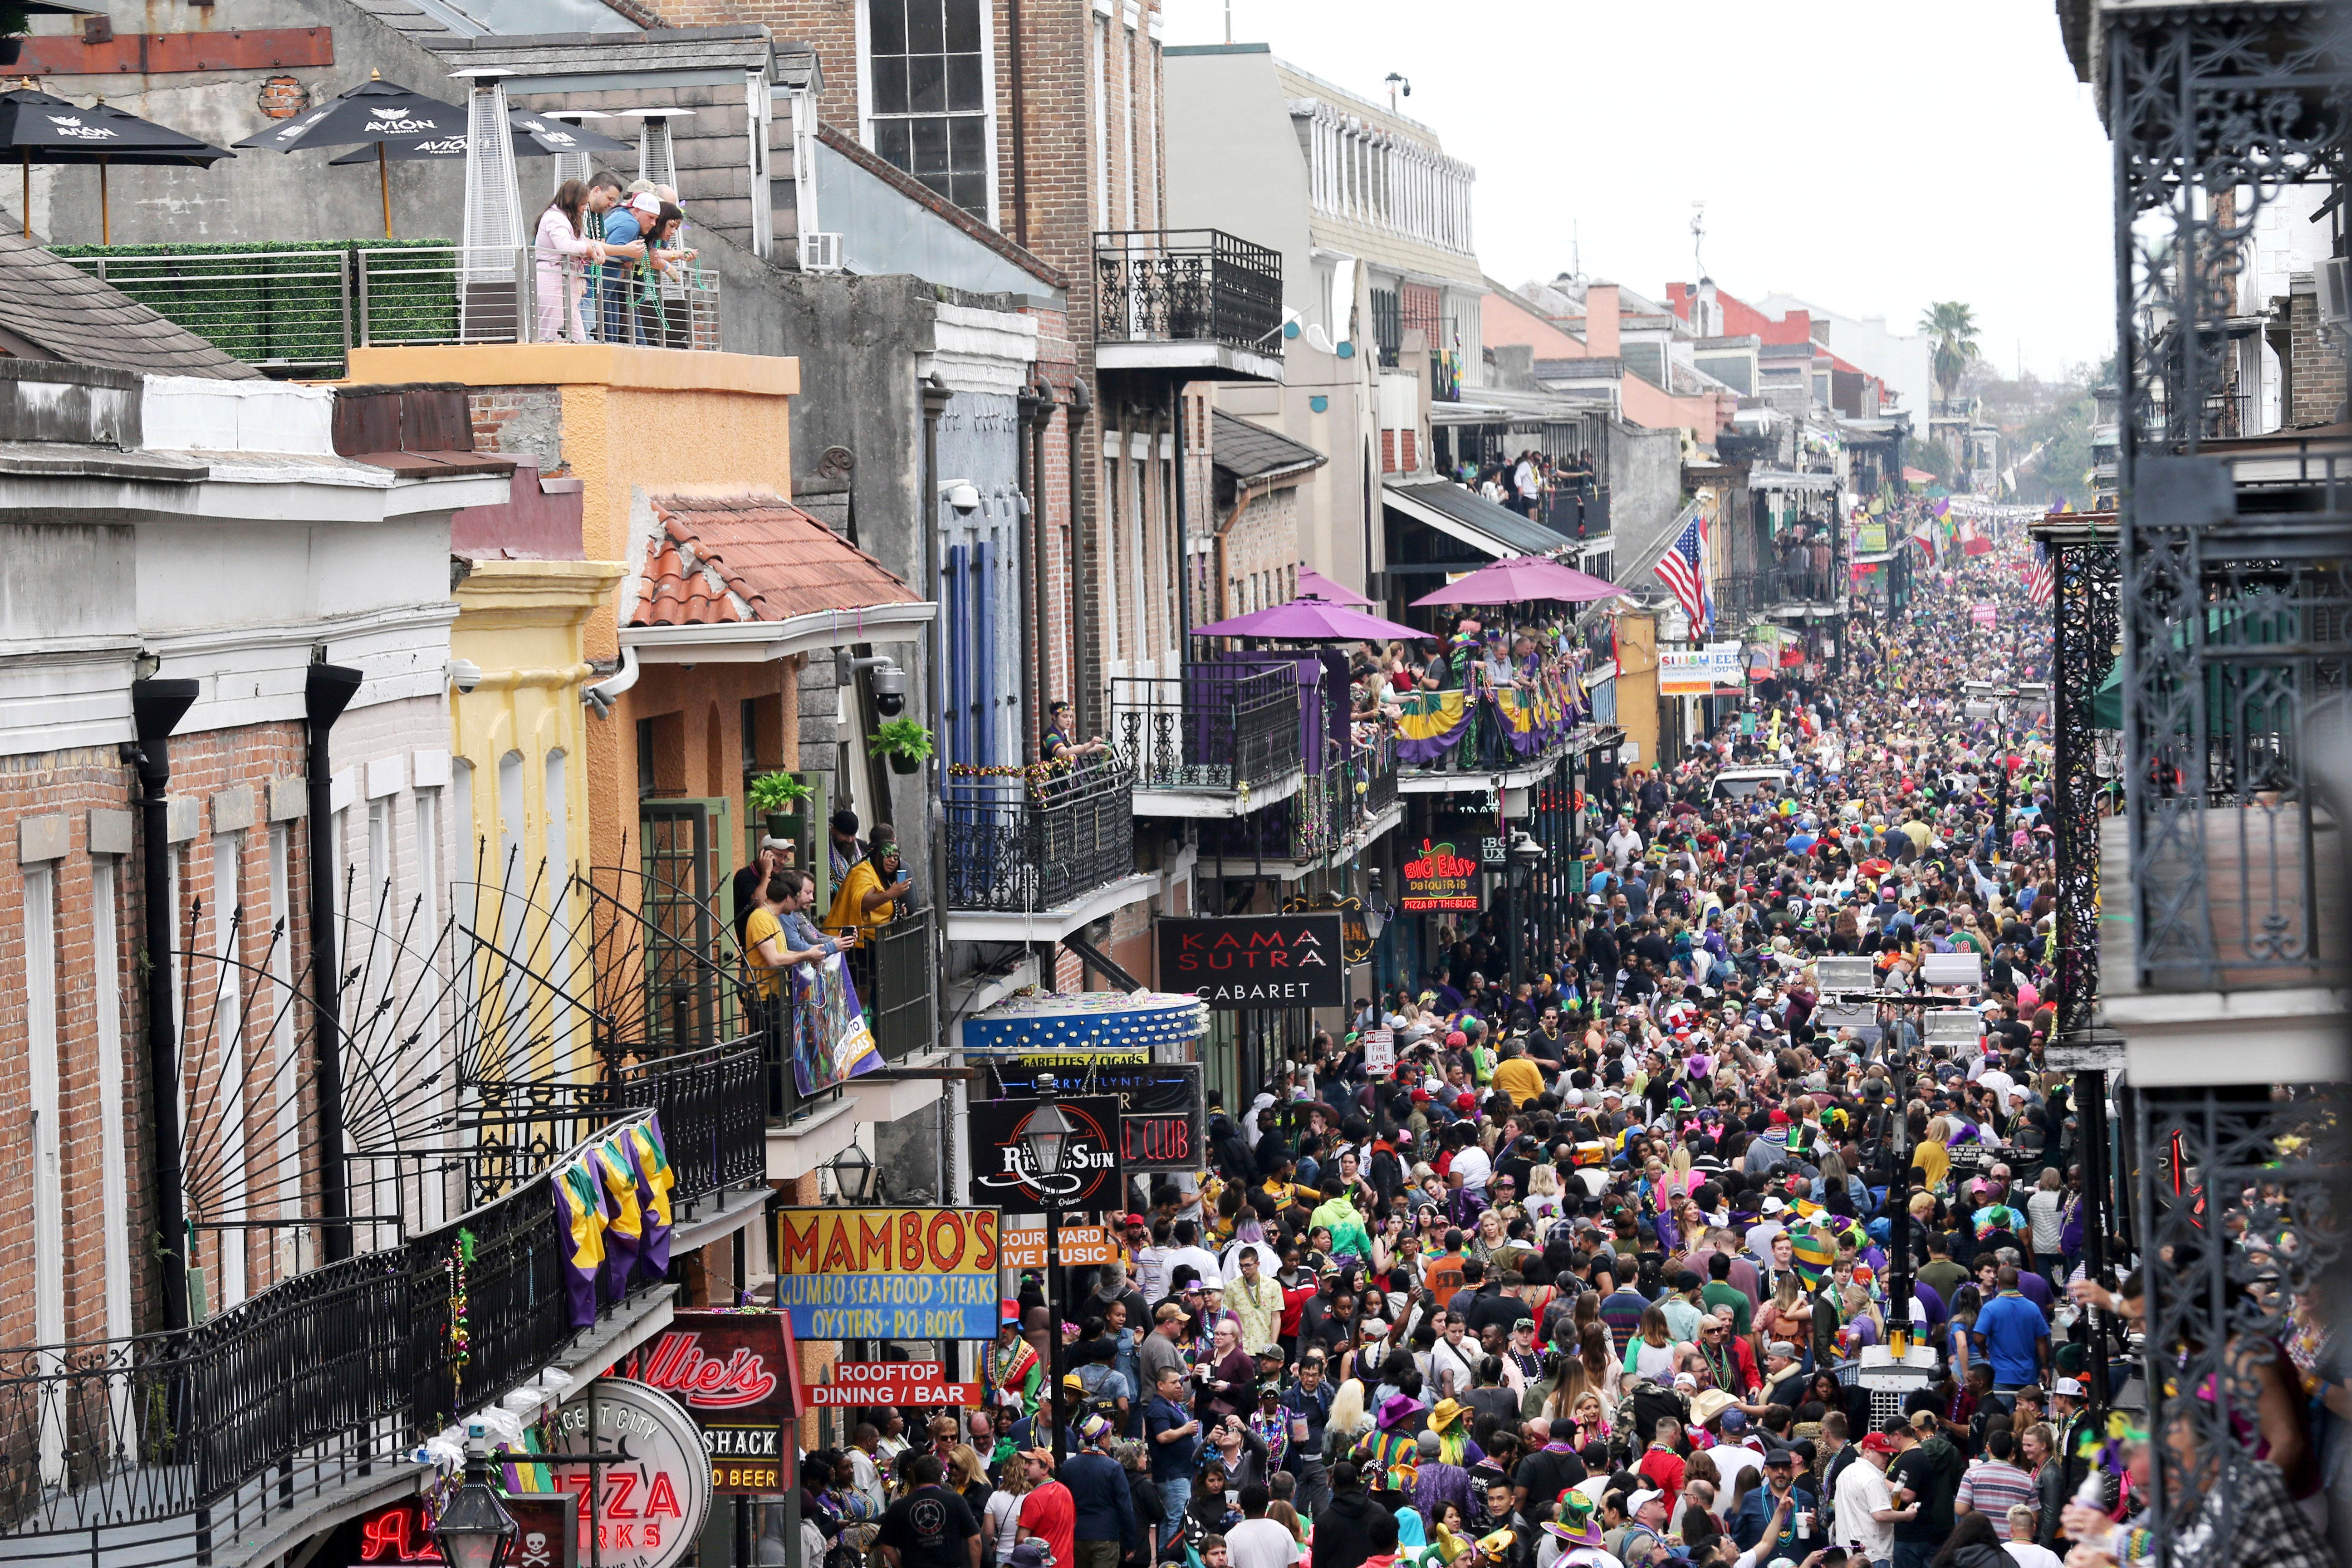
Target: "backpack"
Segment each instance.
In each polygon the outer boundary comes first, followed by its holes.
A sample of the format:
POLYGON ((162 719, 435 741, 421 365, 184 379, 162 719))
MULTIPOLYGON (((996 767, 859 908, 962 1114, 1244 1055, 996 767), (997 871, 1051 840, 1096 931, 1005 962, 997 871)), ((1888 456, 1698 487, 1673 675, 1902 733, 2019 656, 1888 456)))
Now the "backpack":
POLYGON ((1117 1395, 1106 1391, 1104 1385, 1111 1376, 1122 1376, 1112 1363, 1097 1362, 1080 1367, 1076 1373, 1085 1398, 1083 1408, 1087 1412, 1102 1415, 1114 1423, 1118 1422, 1117 1395))

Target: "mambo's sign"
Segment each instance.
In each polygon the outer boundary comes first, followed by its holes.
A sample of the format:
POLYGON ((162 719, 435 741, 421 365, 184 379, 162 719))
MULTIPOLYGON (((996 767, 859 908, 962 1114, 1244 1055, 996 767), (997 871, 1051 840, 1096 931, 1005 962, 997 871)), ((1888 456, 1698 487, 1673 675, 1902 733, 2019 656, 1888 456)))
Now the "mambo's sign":
POLYGON ((1268 916, 1160 920, 1158 931, 1159 981, 1162 989, 1198 995, 1214 1010, 1343 1005, 1347 999, 1343 922, 1336 911, 1268 916))
POLYGON ((1402 867, 1403 894, 1399 907, 1406 912, 1457 910, 1473 912, 1482 907, 1475 885, 1480 868, 1477 861, 1457 853, 1453 844, 1434 844, 1425 839, 1421 855, 1402 867))
POLYGON ((998 1210, 928 1208, 825 1209, 789 1208, 776 1212, 777 1304, 787 1311, 795 1337, 824 1339, 993 1338, 997 1329, 1001 1218, 998 1210))
POLYGON ((839 1363, 832 1368, 833 1383, 813 1386, 809 1391, 812 1406, 862 1408, 908 1406, 922 1408, 951 1406, 978 1408, 981 1390, 978 1384, 946 1382, 942 1363, 839 1363))

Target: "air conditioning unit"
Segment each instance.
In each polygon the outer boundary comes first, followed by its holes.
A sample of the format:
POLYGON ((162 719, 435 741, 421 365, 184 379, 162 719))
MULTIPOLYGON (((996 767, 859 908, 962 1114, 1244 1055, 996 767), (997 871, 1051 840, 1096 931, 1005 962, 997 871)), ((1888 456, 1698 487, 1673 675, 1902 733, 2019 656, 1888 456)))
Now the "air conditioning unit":
POLYGON ((837 232, 811 232, 799 235, 799 251, 801 270, 812 272, 835 272, 843 269, 843 236, 837 232))
POLYGON ((2319 311, 2322 317, 2340 331, 2352 330, 2352 258, 2337 257, 2324 259, 2316 276, 2319 311))

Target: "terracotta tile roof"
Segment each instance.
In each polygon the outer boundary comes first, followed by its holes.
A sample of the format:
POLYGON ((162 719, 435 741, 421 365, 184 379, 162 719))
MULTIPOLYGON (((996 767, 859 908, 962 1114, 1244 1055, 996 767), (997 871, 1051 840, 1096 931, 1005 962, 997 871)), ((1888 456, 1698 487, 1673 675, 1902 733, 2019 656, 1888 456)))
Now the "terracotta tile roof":
POLYGON ((810 614, 921 602, 920 595, 809 514, 772 493, 720 498, 655 497, 652 504, 663 531, 649 542, 638 603, 628 624, 637 626, 707 625, 759 621, 778 622, 810 614))

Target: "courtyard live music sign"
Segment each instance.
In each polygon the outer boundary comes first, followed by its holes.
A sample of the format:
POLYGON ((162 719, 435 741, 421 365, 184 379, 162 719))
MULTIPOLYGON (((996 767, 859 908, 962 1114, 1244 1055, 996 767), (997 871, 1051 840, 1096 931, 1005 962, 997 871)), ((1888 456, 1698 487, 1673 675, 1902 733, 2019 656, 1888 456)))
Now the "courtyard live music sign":
POLYGON ((1457 853, 1453 843, 1434 844, 1425 839, 1422 853, 1402 867, 1403 894, 1399 906, 1405 912, 1443 911, 1475 911, 1482 908, 1475 885, 1480 868, 1477 861, 1457 853))
POLYGON ((1268 916, 1161 919, 1158 926, 1159 982, 1162 989, 1200 996, 1213 1010, 1232 1011, 1277 1007, 1344 1005, 1347 1000, 1343 921, 1336 911, 1268 916))
POLYGON ((803 1402, 790 1324, 785 1314, 771 1311, 677 1311, 667 1330, 634 1354, 631 1375, 677 1400, 699 1426, 715 1493, 772 1494, 785 1491, 782 1435, 783 1424, 800 1414, 803 1402))

